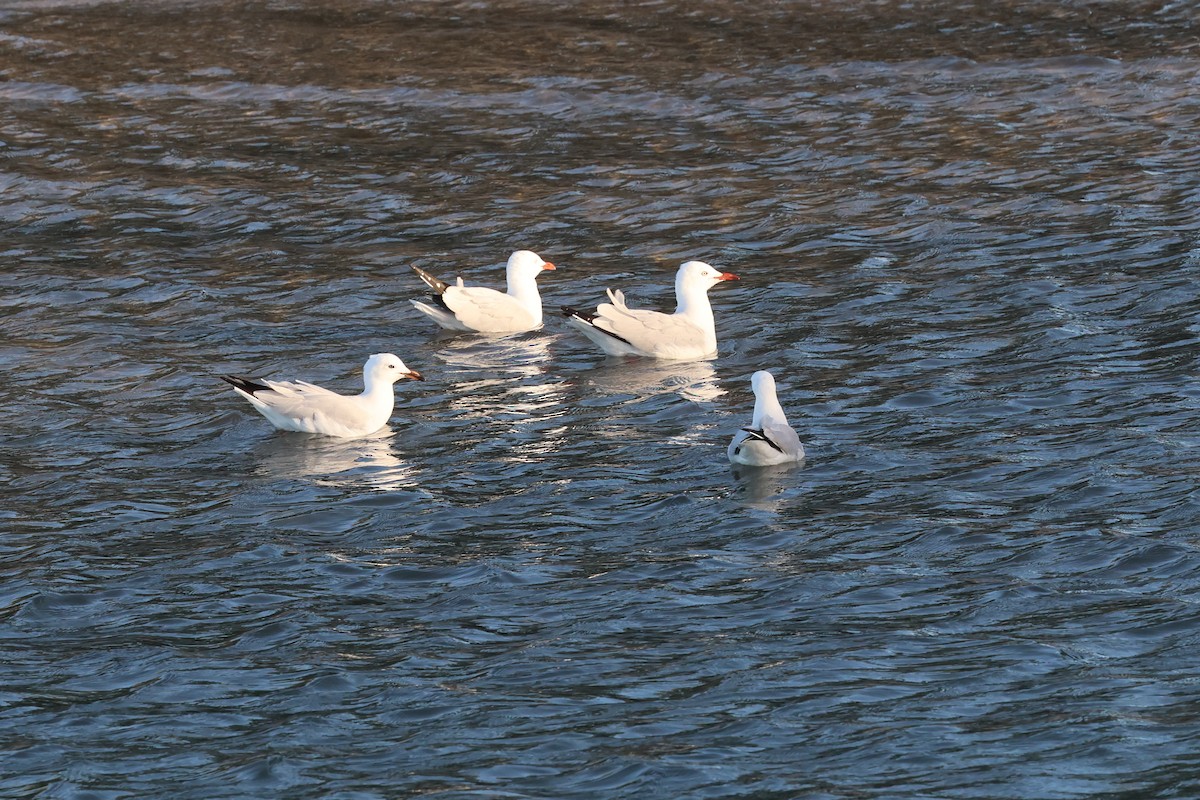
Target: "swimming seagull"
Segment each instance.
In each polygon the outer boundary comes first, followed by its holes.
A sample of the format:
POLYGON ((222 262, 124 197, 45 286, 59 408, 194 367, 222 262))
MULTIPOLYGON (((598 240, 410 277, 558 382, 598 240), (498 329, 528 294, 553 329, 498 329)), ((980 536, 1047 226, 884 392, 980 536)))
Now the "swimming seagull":
POLYGON ((304 381, 256 381, 230 376, 221 376, 222 380, 230 384, 278 429, 346 437, 364 436, 382 428, 386 424, 394 409, 393 383, 403 378, 424 380, 423 376, 407 367, 398 356, 388 353, 370 355, 363 369, 365 387, 363 393, 352 396, 342 395, 304 381))
POLYGON ((797 434, 789 425, 777 398, 774 378, 770 372, 759 370, 752 375, 751 384, 756 398, 751 425, 740 430, 733 438, 728 448, 728 458, 733 463, 748 466, 768 466, 799 462, 805 458, 804 449, 797 434))
POLYGON ((711 287, 723 281, 738 280, 738 275, 720 271, 705 262, 689 261, 679 267, 675 282, 677 309, 672 315, 654 311, 630 309, 626 304, 622 290, 606 290, 611 303, 601 303, 594 314, 564 306, 562 310, 569 323, 581 331, 607 354, 616 356, 631 355, 649 356, 662 359, 693 360, 715 355, 717 351, 714 317, 707 293, 711 287))
POLYGON ((556 270, 555 265, 545 261, 532 251, 518 250, 510 256, 507 263, 507 294, 486 287, 465 287, 460 276, 454 286, 415 266, 411 267, 435 293, 436 307, 416 300, 409 301, 419 310, 431 318, 443 328, 458 331, 500 333, 529 331, 541 327, 543 314, 536 279, 545 270, 556 270))

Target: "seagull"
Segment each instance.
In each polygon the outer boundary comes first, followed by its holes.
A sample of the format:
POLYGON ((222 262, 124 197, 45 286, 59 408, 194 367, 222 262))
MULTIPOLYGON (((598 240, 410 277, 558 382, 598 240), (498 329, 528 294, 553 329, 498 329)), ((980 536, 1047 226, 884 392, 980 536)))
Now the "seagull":
POLYGON ((364 436, 381 428, 386 424, 394 409, 393 383, 403 378, 425 380, 421 374, 407 367, 395 354, 383 353, 370 356, 363 368, 365 389, 361 394, 352 396, 342 395, 304 381, 256 381, 230 376, 221 376, 222 380, 231 385, 277 428, 282 430, 321 434, 348 438, 364 436))
POLYGON ((714 356, 717 351, 714 317, 707 294, 711 287, 722 281, 739 280, 737 275, 720 271, 705 262, 689 261, 680 265, 675 282, 677 309, 674 314, 627 308, 622 290, 606 290, 611 303, 601 303, 594 314, 563 306, 562 311, 568 322, 581 331, 607 354, 615 356, 635 355, 678 360, 693 360, 714 356))
POLYGON ((509 258, 507 264, 507 294, 485 287, 465 287, 460 276, 456 285, 448 284, 415 265, 411 268, 435 292, 437 307, 412 299, 412 304, 442 327, 449 330, 492 333, 509 333, 533 330, 541 326, 543 313, 536 280, 543 270, 556 270, 555 265, 545 261, 531 250, 517 250, 509 258))
POLYGON ((775 380, 770 372, 759 370, 752 375, 751 384, 756 398, 751 425, 740 430, 733 438, 728 448, 728 458, 733 463, 748 466, 768 466, 800 462, 804 460, 805 452, 797 434, 789 425, 777 398, 775 380))

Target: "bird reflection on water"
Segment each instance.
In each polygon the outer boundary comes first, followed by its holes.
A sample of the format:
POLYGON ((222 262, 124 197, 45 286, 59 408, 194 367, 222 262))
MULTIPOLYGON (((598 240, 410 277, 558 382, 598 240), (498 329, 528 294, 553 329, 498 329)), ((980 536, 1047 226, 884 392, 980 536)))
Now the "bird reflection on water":
POLYGON ((607 395, 627 395, 631 398, 641 400, 664 393, 673 393, 694 403, 709 403, 717 400, 726 392, 721 386, 714 366, 711 361, 677 362, 638 358, 608 358, 585 374, 584 380, 590 388, 607 395))
POLYGON ((257 462, 255 474, 274 480, 308 481, 318 485, 351 489, 360 488, 383 492, 419 488, 419 470, 409 462, 397 456, 393 447, 398 433, 390 426, 386 426, 373 434, 355 439, 345 439, 305 434, 275 434, 267 441, 255 447, 253 454, 257 462))

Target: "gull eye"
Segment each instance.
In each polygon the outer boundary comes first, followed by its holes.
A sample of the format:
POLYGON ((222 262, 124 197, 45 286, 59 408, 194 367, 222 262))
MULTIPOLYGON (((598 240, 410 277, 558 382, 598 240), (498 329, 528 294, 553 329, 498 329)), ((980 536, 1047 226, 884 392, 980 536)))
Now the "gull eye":
POLYGON ((390 369, 396 369, 395 364, 390 364, 388 365, 390 369))

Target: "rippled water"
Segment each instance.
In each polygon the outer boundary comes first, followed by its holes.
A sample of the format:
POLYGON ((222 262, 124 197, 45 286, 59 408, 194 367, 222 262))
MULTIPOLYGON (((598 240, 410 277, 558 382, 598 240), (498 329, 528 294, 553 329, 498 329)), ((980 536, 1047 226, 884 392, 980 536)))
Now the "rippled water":
POLYGON ((1200 791, 1200 580, 1196 352, 1200 295, 1200 67, 1194 11, 1184 3, 1001 2, 494 2, 96 4, 12 1, 0 7, 0 364, 0 521, 0 796, 26 798, 717 798, 1194 798, 1200 791), (528 246, 561 267, 540 280, 547 306, 595 304, 612 285, 640 306, 668 307, 674 267, 698 257, 743 277, 714 289, 721 357, 692 365, 607 360, 552 314, 541 332, 495 339, 440 334, 407 303, 423 291, 408 265, 498 286, 505 257, 528 246), (352 391, 366 354, 394 350, 430 380, 401 386, 391 427, 363 441, 279 434, 215 378, 222 373, 304 378, 352 391), (794 471, 731 470, 723 448, 752 410, 748 376, 770 367, 810 459, 794 471))

